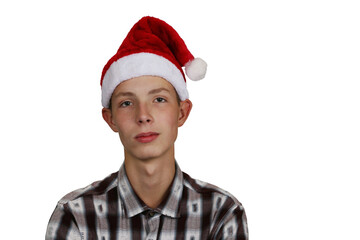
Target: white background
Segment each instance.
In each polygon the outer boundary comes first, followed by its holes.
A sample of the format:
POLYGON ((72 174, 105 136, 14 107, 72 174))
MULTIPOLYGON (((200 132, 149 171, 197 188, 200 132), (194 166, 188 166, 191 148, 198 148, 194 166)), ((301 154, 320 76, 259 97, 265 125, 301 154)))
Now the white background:
POLYGON ((166 21, 178 31, 194 55, 208 61, 208 75, 202 82, 188 82, 188 87, 194 106, 188 122, 181 128, 176 146, 176 157, 182 169, 193 177, 215 184, 231 192, 243 203, 247 212, 251 240, 275 239, 279 240, 360 239, 360 195, 359 191, 360 129, 360 9, 358 1, 339 0, 265 1, 89 1, 34 1, 2 1, 0 5, 1 38, 0 53, 1 78, 0 93, 1 121, 0 119, 1 239, 44 239, 47 222, 58 200, 65 194, 117 171, 123 160, 122 148, 117 135, 112 132, 102 119, 100 99, 100 77, 103 66, 115 52, 134 23, 145 15, 156 16, 166 21))

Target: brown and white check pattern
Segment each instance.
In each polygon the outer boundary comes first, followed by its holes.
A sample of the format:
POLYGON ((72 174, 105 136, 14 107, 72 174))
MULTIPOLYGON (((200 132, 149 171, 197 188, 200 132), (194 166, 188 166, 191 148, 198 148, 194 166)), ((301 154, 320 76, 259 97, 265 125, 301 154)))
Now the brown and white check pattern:
POLYGON ((144 239, 151 240, 159 240, 186 239, 190 240, 211 239, 248 239, 248 234, 246 217, 243 206, 229 193, 217 187, 194 179, 182 172, 176 163, 176 174, 167 198, 163 202, 157 209, 150 209, 140 200, 134 192, 127 178, 124 165, 116 172, 101 181, 96 182, 82 189, 77 190, 68 194, 59 201, 50 219, 46 234, 46 240, 57 240, 61 239, 68 240, 125 240, 129 239, 136 240, 144 239))

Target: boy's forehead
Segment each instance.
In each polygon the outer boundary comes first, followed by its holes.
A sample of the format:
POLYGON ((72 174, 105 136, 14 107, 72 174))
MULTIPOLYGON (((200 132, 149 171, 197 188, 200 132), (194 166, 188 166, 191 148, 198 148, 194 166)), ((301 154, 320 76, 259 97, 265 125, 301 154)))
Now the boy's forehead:
POLYGON ((151 93, 152 90, 162 90, 175 93, 175 90, 173 86, 166 80, 160 77, 156 76, 139 76, 141 77, 132 78, 128 80, 121 82, 115 89, 113 95, 116 95, 117 93, 126 92, 135 93, 133 94, 140 93, 151 93))

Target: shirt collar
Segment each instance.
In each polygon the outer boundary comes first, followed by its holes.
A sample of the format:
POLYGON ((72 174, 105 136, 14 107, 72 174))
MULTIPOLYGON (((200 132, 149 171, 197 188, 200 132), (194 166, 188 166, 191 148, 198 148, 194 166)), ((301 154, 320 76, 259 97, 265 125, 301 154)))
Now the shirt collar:
MULTIPOLYGON (((151 209, 145 205, 141 199, 137 196, 130 183, 126 174, 125 166, 126 165, 122 164, 118 176, 118 190, 126 211, 125 213, 127 217, 132 217, 138 214, 151 209)), ((176 161, 175 165, 176 169, 175 176, 170 189, 168 196, 164 200, 159 206, 158 208, 152 210, 161 214, 174 218, 180 217, 179 210, 179 206, 183 190, 183 174, 176 161)))

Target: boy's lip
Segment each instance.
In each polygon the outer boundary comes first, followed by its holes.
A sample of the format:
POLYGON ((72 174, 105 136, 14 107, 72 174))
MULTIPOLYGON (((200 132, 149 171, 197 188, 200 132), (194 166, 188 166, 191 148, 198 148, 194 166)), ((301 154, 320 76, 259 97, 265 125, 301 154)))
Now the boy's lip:
POLYGON ((153 132, 148 132, 144 133, 141 133, 135 136, 135 139, 140 142, 142 143, 146 143, 150 142, 154 140, 158 137, 159 133, 153 132))

